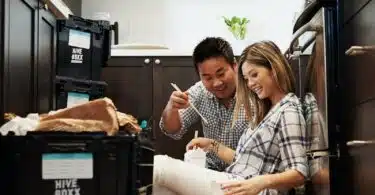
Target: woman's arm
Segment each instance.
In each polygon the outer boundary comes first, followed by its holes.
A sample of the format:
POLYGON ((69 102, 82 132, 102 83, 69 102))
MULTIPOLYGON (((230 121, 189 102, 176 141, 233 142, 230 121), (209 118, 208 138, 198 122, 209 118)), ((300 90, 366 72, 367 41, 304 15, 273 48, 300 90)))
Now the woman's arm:
POLYGON ((202 148, 203 150, 207 152, 208 151, 214 152, 220 159, 229 164, 233 161, 235 152, 234 150, 222 144, 215 140, 207 138, 199 137, 200 138, 195 138, 188 143, 186 147, 186 151, 194 149, 196 147, 202 148))
POLYGON ((280 118, 280 122, 278 126, 278 130, 275 138, 278 145, 280 157, 280 165, 285 167, 285 171, 280 173, 260 175, 261 176, 255 176, 247 180, 230 183, 223 188, 227 189, 226 195, 235 195, 243 193, 248 194, 257 194, 266 189, 284 190, 299 186, 303 184, 306 177, 308 177, 308 167, 305 146, 306 148, 306 135, 305 122, 302 113, 295 107, 288 107, 283 112, 280 118))
POLYGON ((240 194, 255 195, 266 189, 274 189, 282 191, 290 189, 296 186, 301 186, 304 182, 304 176, 296 170, 288 170, 281 173, 272 174, 256 176, 250 179, 246 180, 233 182, 223 185, 223 190, 225 191, 225 195, 238 195, 240 194))
POLYGON ((235 152, 234 150, 220 143, 215 140, 212 140, 211 147, 211 151, 212 151, 217 154, 218 157, 225 162, 229 164, 232 163, 234 158, 235 152))
POLYGON ((264 183, 263 189, 270 189, 287 190, 297 186, 303 185, 305 180, 305 177, 299 172, 295 170, 288 170, 286 171, 281 173, 265 175, 259 177, 263 177, 264 183))

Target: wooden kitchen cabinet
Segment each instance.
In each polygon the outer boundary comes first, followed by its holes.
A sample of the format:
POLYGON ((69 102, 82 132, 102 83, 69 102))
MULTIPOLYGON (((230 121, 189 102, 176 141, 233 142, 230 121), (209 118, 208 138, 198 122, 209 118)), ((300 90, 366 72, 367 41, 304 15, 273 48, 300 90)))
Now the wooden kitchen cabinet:
POLYGON ((194 131, 197 130, 201 131, 200 122, 197 123, 191 127, 187 133, 183 136, 182 140, 174 140, 163 134, 159 127, 159 121, 163 110, 168 101, 171 94, 174 90, 170 83, 174 83, 178 85, 181 90, 185 91, 192 85, 199 80, 199 78, 194 67, 192 57, 189 56, 185 57, 179 57, 158 57, 154 59, 153 84, 154 93, 153 102, 153 106, 154 126, 153 124, 154 135, 156 139, 155 149, 157 154, 168 154, 168 155, 176 158, 183 159, 183 155, 185 151, 186 145, 194 136, 194 131))
POLYGON ((131 114, 138 118, 140 120, 146 119, 147 121, 152 115, 152 99, 153 95, 152 82, 153 75, 152 70, 152 65, 149 58, 139 57, 112 57, 108 62, 108 66, 103 69, 102 76, 103 81, 107 82, 108 86, 105 94, 113 100, 118 110, 131 114))
POLYGON ((174 56, 152 57, 125 57, 112 57, 108 62, 108 66, 103 69, 102 79, 108 83, 107 96, 111 98, 120 111, 131 114, 140 120, 146 119, 150 121, 153 131, 154 145, 156 154, 167 154, 173 157, 182 159, 186 144, 193 138, 194 130, 201 130, 200 124, 198 123, 192 127, 190 132, 186 134, 182 140, 174 140, 166 136, 160 131, 159 122, 162 112, 173 90, 170 84, 171 82, 175 83, 183 90, 185 90, 199 80, 194 68, 191 56, 174 56))
POLYGON ((56 20, 50 12, 42 7, 40 2, 36 0, 6 0, 1 2, 3 8, 0 16, 2 23, 2 30, 1 59, 0 67, 1 73, 0 81, 1 87, 1 100, 2 104, 1 113, 6 112, 12 112, 18 115, 24 116, 31 112, 48 112, 52 107, 52 97, 53 91, 52 80, 55 64, 56 32, 55 33, 56 20))
POLYGON ((52 13, 46 9, 39 10, 38 31, 38 43, 37 50, 38 54, 37 71, 37 84, 36 97, 37 101, 36 104, 37 112, 42 113, 49 112, 53 108, 55 99, 54 97, 55 91, 54 79, 56 74, 55 66, 56 62, 57 31, 56 30, 56 19, 52 13))
POLYGON ((343 143, 341 147, 338 171, 340 174, 334 176, 338 188, 342 194, 353 194, 370 195, 374 194, 375 188, 375 175, 374 162, 375 144, 371 141, 375 140, 375 133, 373 129, 375 122, 373 118, 375 111, 375 94, 373 84, 375 80, 374 74, 375 68, 373 64, 375 59, 374 51, 371 51, 356 55, 346 55, 345 52, 353 46, 371 46, 375 45, 375 28, 374 24, 375 20, 373 12, 375 8, 375 1, 356 0, 350 0, 346 1, 339 1, 340 8, 342 8, 340 22, 340 45, 339 66, 338 71, 340 76, 341 96, 340 100, 341 110, 339 114, 341 118, 340 130, 343 143), (346 144, 354 140, 359 141, 359 143, 368 143, 364 145, 358 144, 346 144))

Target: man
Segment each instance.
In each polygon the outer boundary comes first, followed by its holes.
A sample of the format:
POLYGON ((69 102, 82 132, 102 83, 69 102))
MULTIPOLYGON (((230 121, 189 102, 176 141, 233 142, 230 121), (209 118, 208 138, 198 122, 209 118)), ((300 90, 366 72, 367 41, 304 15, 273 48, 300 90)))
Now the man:
MULTIPOLYGON (((245 118, 245 114, 244 109, 239 115, 238 119, 232 127, 233 114, 235 102, 236 82, 236 70, 237 64, 230 44, 222 38, 214 37, 208 37, 199 43, 195 48, 193 54, 194 66, 201 80, 184 92, 174 91, 171 95, 169 100, 163 112, 160 123, 160 127, 165 134, 175 139, 180 139, 186 132, 189 127, 201 118, 193 109, 190 104, 194 105, 209 123, 202 122, 204 136, 218 141, 234 149, 236 148, 240 137, 244 130, 248 128, 248 123, 245 118)), ((211 152, 207 156, 207 167, 214 170, 223 171, 227 165, 211 152)))

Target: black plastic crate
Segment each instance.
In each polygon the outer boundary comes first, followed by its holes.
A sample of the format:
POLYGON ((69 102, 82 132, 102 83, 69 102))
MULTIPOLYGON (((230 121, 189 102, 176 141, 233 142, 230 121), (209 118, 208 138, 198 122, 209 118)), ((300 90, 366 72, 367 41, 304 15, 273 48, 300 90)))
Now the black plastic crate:
POLYGON ((133 195, 137 194, 136 184, 137 170, 136 160, 139 149, 139 143, 136 136, 132 135, 127 135, 107 136, 103 134, 81 133, 77 134, 56 132, 54 133, 31 133, 25 136, 0 136, 1 167, 0 182, 1 194, 12 195, 125 195, 133 195))
POLYGON ((57 75, 77 78, 79 79, 100 80, 102 66, 104 66, 111 55, 111 30, 118 30, 107 21, 96 21, 70 15, 68 19, 63 19, 57 20, 57 41, 58 39, 57 48, 57 75))
POLYGON ((83 101, 88 100, 88 101, 96 99, 103 98, 104 96, 107 85, 107 83, 102 81, 82 80, 68 77, 56 76, 55 82, 56 86, 56 100, 55 109, 60 109, 64 108, 69 107, 68 100, 75 98, 79 101, 83 101))

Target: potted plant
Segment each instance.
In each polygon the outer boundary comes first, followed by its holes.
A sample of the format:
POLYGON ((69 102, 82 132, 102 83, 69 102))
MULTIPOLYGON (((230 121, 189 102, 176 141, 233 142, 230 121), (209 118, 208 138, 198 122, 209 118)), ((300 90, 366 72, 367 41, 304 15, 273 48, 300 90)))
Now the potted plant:
POLYGON ((246 17, 242 18, 235 16, 234 16, 230 19, 224 16, 223 16, 225 24, 227 25, 228 29, 233 35, 237 40, 244 40, 246 36, 247 32, 247 25, 249 22, 249 21, 246 17))

